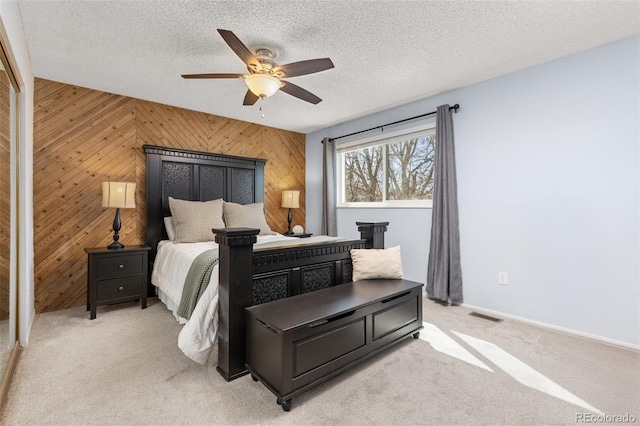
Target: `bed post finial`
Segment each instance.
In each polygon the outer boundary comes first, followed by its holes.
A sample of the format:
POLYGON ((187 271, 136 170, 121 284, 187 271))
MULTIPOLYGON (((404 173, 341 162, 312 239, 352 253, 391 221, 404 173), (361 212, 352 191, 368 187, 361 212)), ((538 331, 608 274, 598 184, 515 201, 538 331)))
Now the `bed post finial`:
POLYGON ((361 235, 361 239, 366 239, 365 248, 370 249, 384 249, 385 245, 384 240, 384 235, 390 222, 355 222, 361 235))
POLYGON ((247 373, 245 362, 246 343, 245 338, 245 308, 253 304, 252 284, 253 280, 253 245, 256 241, 260 229, 246 228, 212 229, 215 236, 215 240, 219 245, 219 284, 218 363, 217 370, 225 380, 230 381, 247 373))

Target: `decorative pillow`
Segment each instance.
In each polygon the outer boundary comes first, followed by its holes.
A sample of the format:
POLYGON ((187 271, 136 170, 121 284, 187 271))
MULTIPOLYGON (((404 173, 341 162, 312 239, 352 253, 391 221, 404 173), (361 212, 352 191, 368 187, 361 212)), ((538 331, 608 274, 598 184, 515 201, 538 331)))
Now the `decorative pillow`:
POLYGON ((194 242, 214 240, 213 228, 224 228, 225 226, 222 216, 222 210, 223 200, 219 199, 205 202, 180 200, 169 197, 169 204, 173 219, 175 230, 175 242, 194 242))
POLYGON ((223 207, 225 226, 230 228, 239 227, 256 228, 260 229, 259 235, 273 235, 277 233, 272 231, 266 221, 264 213, 264 206, 262 202, 244 205, 230 202, 224 202, 223 207))
POLYGON ((174 241, 175 239, 175 229, 173 219, 171 216, 167 216, 169 217, 164 217, 164 223, 167 234, 169 240, 174 241))
POLYGON ((401 260, 400 245, 386 249, 350 249, 353 269, 353 276, 352 280, 355 281, 366 279, 403 279, 403 270, 401 260))

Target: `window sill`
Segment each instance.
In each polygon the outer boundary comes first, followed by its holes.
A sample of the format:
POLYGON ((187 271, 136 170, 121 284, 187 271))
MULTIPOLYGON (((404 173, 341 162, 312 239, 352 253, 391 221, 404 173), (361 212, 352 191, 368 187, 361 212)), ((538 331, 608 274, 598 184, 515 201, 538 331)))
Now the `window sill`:
POLYGON ((433 209, 432 205, 395 205, 387 204, 365 205, 339 205, 335 207, 338 209, 433 209))

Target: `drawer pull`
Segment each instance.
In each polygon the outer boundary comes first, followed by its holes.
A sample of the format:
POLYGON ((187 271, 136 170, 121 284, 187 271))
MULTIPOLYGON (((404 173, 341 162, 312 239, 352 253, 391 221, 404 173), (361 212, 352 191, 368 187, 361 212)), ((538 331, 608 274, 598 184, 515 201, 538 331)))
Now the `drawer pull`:
POLYGON ((117 289, 120 291, 124 290, 124 288, 125 287, 121 286, 117 289))
POLYGON ((279 334, 277 331, 267 324, 261 320, 257 318, 254 318, 259 324, 271 331, 277 334, 279 334))
POLYGON ((118 267, 118 269, 123 269, 124 267, 124 265, 123 264, 119 264, 118 267))
POLYGON ((309 324, 308 323, 308 328, 313 328, 319 326, 328 322, 328 320, 324 319, 320 320, 318 320, 313 322, 309 324))
POLYGON ((407 291, 398 295, 396 295, 382 301, 381 303, 387 303, 389 302, 405 296, 407 295, 412 291, 408 290, 410 291, 407 291))
POLYGON ((333 322, 350 316, 354 314, 357 310, 352 310, 328 319, 321 319, 308 324, 307 328, 313 328, 329 322, 333 322))

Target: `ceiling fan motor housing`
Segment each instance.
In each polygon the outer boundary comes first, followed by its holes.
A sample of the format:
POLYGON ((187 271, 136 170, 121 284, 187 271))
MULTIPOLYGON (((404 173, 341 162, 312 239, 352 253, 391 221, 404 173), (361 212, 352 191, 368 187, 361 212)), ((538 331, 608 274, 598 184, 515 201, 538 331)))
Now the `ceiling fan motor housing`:
POLYGON ((278 55, 276 51, 263 47, 255 47, 251 49, 255 52, 255 57, 258 61, 262 67, 262 70, 249 69, 251 73, 255 72, 268 73, 280 78, 284 77, 284 72, 279 72, 273 73, 272 70, 277 67, 278 63, 274 60, 278 55))

